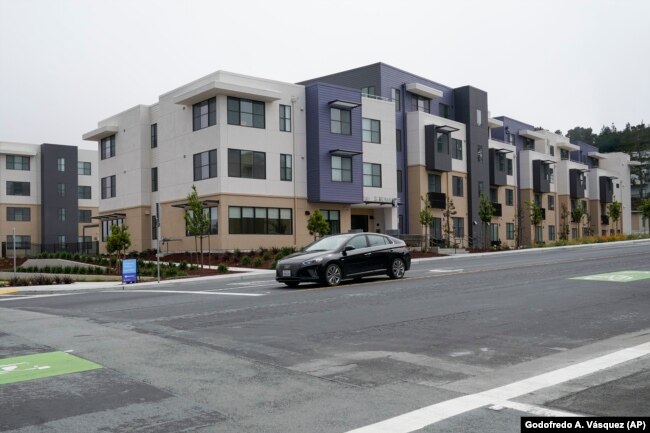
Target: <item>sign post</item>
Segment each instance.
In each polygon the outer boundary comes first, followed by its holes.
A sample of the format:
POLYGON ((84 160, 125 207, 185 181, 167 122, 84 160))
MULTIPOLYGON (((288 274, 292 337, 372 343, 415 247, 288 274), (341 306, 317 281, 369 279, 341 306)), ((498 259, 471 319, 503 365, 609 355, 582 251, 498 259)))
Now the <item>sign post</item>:
POLYGON ((156 260, 157 258, 157 282, 160 283, 160 208, 159 203, 156 203, 156 208, 155 225, 157 245, 156 260))
POLYGON ((122 284, 133 283, 137 282, 137 259, 124 259, 122 265, 122 284))

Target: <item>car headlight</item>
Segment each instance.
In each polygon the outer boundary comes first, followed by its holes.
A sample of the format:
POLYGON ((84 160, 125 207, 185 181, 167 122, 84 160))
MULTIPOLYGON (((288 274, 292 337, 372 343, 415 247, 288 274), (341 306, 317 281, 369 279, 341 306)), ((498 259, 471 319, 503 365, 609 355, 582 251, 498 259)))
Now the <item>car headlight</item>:
POLYGON ((312 259, 302 262, 303 267, 304 266, 308 266, 316 264, 322 262, 323 258, 321 257, 313 259, 312 259))

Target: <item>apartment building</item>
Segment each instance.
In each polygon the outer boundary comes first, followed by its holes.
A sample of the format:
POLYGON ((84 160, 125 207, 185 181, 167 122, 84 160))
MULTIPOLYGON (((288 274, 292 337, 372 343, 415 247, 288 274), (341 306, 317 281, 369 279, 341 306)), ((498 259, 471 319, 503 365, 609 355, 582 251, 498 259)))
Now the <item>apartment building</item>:
MULTIPOLYGON (((105 240, 114 224, 128 224, 134 249, 156 248, 158 238, 169 251, 195 250, 194 238, 188 236, 184 220, 189 192, 194 184, 212 221, 207 244, 212 250, 306 244, 313 238, 306 228, 308 218, 316 208, 322 211, 334 233, 358 230, 408 234, 423 234, 418 214, 428 202, 435 211, 430 232, 434 238, 463 246, 489 243, 512 246, 556 240, 568 224, 578 234, 610 230, 604 217, 608 200, 624 200, 625 191, 601 179, 629 179, 628 163, 562 137, 508 117, 490 117, 487 92, 470 86, 453 88, 382 63, 378 63, 293 84, 219 71, 163 94, 154 105, 140 105, 99 122, 98 128, 83 135, 83 139, 98 142, 99 154, 101 240, 105 240), (566 206, 569 214, 580 206, 592 218, 586 223, 563 223, 562 210, 566 206), (492 202, 495 213, 486 228, 479 216, 481 195, 492 202), (542 223, 533 226, 528 216, 527 203, 535 203, 542 213, 542 223)), ((626 218, 622 218, 620 230, 626 231, 626 218)))
POLYGON ((92 224, 92 217, 98 213, 97 182, 97 151, 85 150, 70 146, 46 143, 41 145, 17 143, 0 142, 0 178, 4 184, 0 191, 0 234, 7 250, 13 250, 14 242, 14 231, 17 253, 21 255, 29 252, 50 251, 80 251, 79 242, 90 242, 98 237, 97 224, 92 224))

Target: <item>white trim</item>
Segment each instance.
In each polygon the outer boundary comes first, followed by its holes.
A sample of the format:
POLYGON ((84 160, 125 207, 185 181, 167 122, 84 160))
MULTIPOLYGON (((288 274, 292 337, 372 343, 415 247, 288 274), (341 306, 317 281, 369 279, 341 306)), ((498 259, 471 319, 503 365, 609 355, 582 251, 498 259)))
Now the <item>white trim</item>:
POLYGON ((405 87, 408 92, 416 94, 424 97, 433 99, 434 98, 442 98, 444 94, 441 90, 435 89, 431 87, 424 85, 420 83, 408 83, 405 87))

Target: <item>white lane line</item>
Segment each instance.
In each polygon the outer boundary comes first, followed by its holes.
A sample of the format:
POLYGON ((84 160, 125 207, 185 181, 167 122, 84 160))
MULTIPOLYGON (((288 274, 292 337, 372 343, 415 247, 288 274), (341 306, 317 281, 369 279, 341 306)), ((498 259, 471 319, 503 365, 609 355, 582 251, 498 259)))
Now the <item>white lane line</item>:
POLYGON ((264 294, 240 293, 221 292, 199 291, 188 291, 166 290, 147 290, 144 289, 140 290, 114 290, 104 291, 104 293, 159 293, 182 294, 195 294, 214 295, 237 296, 250 296, 254 297, 259 296, 264 296, 264 294))
POLYGON ((464 269, 431 269, 433 270, 429 270, 429 272, 438 273, 459 273, 464 271, 464 269))
POLYGON ((507 408, 531 414, 536 416, 549 417, 583 417, 588 415, 579 414, 563 411, 551 409, 540 406, 510 401, 502 401, 489 408, 495 410, 500 410, 503 408, 507 408))
POLYGON ((650 342, 642 344, 563 368, 482 392, 452 399, 416 410, 373 424, 349 431, 348 433, 407 433, 422 429, 427 426, 448 418, 482 407, 500 403, 511 399, 597 372, 640 357, 650 355, 650 342))
POLYGON ((80 293, 65 293, 63 294, 52 294, 32 295, 18 296, 7 298, 0 298, 0 302, 18 300, 26 300, 40 298, 50 297, 65 296, 77 294, 82 294, 80 293))

